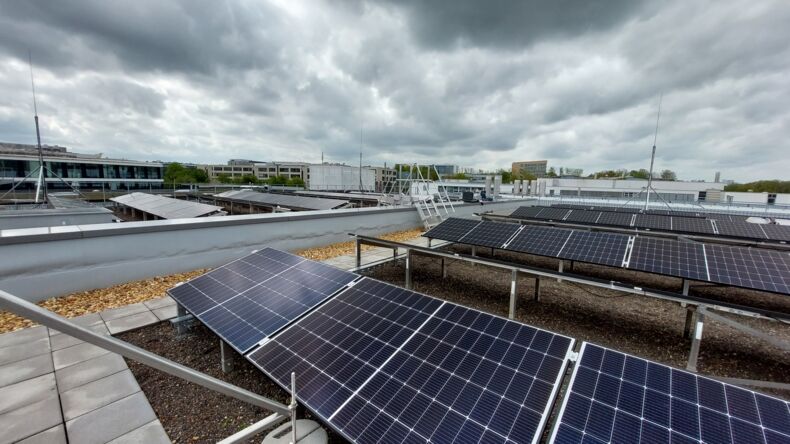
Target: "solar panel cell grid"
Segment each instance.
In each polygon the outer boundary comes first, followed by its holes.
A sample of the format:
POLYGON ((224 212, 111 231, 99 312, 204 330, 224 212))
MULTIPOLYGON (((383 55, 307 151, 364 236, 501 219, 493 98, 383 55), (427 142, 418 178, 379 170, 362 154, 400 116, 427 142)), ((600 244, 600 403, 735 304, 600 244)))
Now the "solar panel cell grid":
POLYGON ((474 228, 462 238, 459 241, 466 244, 497 248, 501 248, 519 229, 521 225, 508 223, 499 223, 487 221, 483 221, 474 228))
POLYGON ((753 239, 766 239, 767 237, 760 224, 756 224, 743 221, 738 221, 716 220, 715 223, 718 231, 720 235, 753 239))
POLYGON ((600 211, 592 211, 578 210, 578 209, 572 211, 565 219, 566 222, 572 222, 590 224, 594 224, 598 219, 601 213, 600 211))
POLYGON ((356 275, 279 251, 268 248, 221 267, 170 290, 170 294, 175 300, 237 350, 243 353, 269 335, 277 331, 315 306, 356 278, 356 275))
POLYGON ((585 343, 582 348, 551 442, 562 443, 583 443, 596 442, 630 443, 637 442, 662 443, 679 442, 746 443, 787 442, 790 438, 790 410, 787 402, 615 351, 585 343))
POLYGON ((439 239, 449 241, 456 242, 462 238, 476 226, 481 222, 472 219, 454 218, 449 218, 422 235, 425 237, 439 239))
POLYGON ((575 260, 618 267, 622 265, 628 241, 628 236, 619 234, 581 231, 573 231, 571 236, 560 256, 565 259, 575 260))
POLYGON ((291 370, 297 373, 297 395, 307 407, 319 414, 352 442, 531 442, 538 439, 559 380, 563 374, 571 339, 365 278, 249 355, 249 359, 287 389, 291 370))
POLYGON ((790 242, 790 226, 770 224, 763 224, 759 226, 766 234, 769 239, 774 240, 781 241, 790 242))
POLYGON ((538 207, 535 206, 531 207, 520 207, 511 213, 510 217, 517 218, 534 218, 538 214, 546 208, 544 207, 538 207))
POLYGON ((621 212, 602 212, 601 216, 598 218, 597 225, 606 225, 623 227, 627 227, 631 226, 631 222, 633 218, 633 214, 629 213, 621 212))
POLYGON ((572 210, 561 208, 543 208, 545 209, 535 216, 535 218, 546 220, 561 220, 572 210))
POLYGON ((756 249, 731 247, 707 244, 704 247, 706 255, 710 280, 714 282, 787 294, 790 293, 790 254, 786 252, 780 252, 756 249))
POLYGON ((663 215, 642 214, 638 214, 633 225, 638 228, 654 230, 667 231, 672 231, 672 217, 663 215))
POLYGON ((710 220, 698 218, 684 217, 672 217, 672 230, 674 231, 699 234, 713 234, 713 228, 710 220))
POLYGON ((546 227, 530 226, 526 226, 508 245, 508 250, 516 251, 546 256, 555 257, 559 254, 570 237, 572 230, 565 230, 546 227))
POLYGON ((706 263, 702 244, 639 236, 635 238, 629 262, 628 268, 643 271, 704 281, 708 280, 706 263))

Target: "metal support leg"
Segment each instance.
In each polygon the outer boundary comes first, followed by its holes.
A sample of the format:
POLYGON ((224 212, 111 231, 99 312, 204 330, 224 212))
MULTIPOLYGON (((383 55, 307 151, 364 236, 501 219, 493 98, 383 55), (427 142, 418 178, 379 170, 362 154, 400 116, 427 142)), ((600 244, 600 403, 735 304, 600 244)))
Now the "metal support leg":
POLYGON ((220 339, 221 365, 222 372, 226 374, 231 371, 231 351, 226 344, 222 339, 220 339))
POLYGON ((575 261, 571 260, 569 266, 569 271, 572 272, 573 272, 574 266, 574 262, 575 261))
POLYGON ((432 244, 432 239, 430 238, 428 238, 427 243, 427 247, 430 248, 431 248, 432 244))
POLYGON ((398 248, 393 248, 393 259, 396 259, 398 255, 398 248))
MULTIPOLYGON (((564 260, 561 260, 559 261, 558 272, 562 273, 563 272, 564 264, 564 260)), ((557 282, 562 282, 562 280, 561 278, 557 278, 557 282)))
POLYGON ((508 314, 509 319, 514 319, 517 307, 517 270, 513 268, 511 279, 510 299, 509 308, 509 316, 508 314))
POLYGON ((540 301, 540 278, 536 276, 535 279, 534 298, 535 301, 540 301))
POLYGON ((495 252, 495 248, 493 247, 491 247, 491 256, 493 257, 495 252))
POLYGON ((442 278, 446 278, 446 264, 445 259, 443 256, 441 259, 441 268, 442 278))
POLYGON ((697 312, 695 325, 688 362, 686 369, 695 373, 697 370, 697 363, 700 345, 702 338, 704 323, 704 318, 705 310, 701 307, 697 312))
POLYGON ((361 265, 361 246, 359 238, 355 238, 355 246, 356 268, 358 269, 361 265))
POLYGON ((694 307, 688 307, 687 310, 686 317, 683 334, 683 338, 691 338, 692 330, 695 326, 694 322, 694 318, 695 312, 694 307))
MULTIPOLYGON (((471 255, 474 257, 476 257, 476 246, 472 246, 471 255)), ((472 268, 473 267, 477 264, 473 262, 471 264, 472 268)))
MULTIPOLYGON (((177 319, 181 319, 187 316, 187 311, 181 304, 177 304, 177 319)), ((186 326, 184 321, 181 321, 176 324, 176 330, 179 335, 186 333, 186 326)))
POLYGON ((412 289, 411 262, 411 250, 407 248, 406 255, 405 278, 405 289, 412 289))

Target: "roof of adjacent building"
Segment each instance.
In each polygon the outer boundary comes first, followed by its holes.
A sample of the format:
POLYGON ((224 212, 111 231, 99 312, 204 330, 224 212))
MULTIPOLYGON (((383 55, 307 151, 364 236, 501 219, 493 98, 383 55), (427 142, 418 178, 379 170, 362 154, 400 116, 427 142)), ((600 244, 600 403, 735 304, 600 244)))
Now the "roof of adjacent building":
POLYGON ((136 192, 112 198, 110 200, 127 206, 131 208, 166 219, 188 218, 192 218, 210 215, 222 211, 221 207, 189 201, 171 198, 163 196, 137 192, 136 192))

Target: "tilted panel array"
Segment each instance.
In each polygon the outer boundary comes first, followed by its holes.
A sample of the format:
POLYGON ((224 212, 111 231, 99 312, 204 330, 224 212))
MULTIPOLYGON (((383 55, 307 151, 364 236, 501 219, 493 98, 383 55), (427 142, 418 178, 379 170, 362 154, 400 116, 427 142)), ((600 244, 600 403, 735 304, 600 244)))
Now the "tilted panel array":
POLYGON ((265 248, 207 273, 167 291, 171 297, 239 352, 244 353, 259 342, 305 313, 354 280, 359 276, 326 265, 306 260, 300 257, 269 248, 265 248))
POLYGON ((590 225, 608 226, 641 230, 672 232, 696 235, 718 236, 763 241, 790 242, 790 226, 766 223, 761 224, 748 222, 748 216, 686 212, 670 210, 650 210, 646 213, 642 213, 635 209, 596 208, 567 205, 559 205, 552 207, 520 207, 509 216, 514 218, 539 220, 590 225))
POLYGON ((488 247, 502 248, 507 241, 521 228, 516 224, 504 224, 487 221, 482 221, 463 237, 459 241, 466 244, 488 247))
POLYGON ((471 219, 457 218, 449 218, 422 235, 425 237, 439 239, 453 242, 457 242, 473 229, 476 226, 481 222, 471 219))
POLYGON ((311 313, 249 355, 251 361, 286 389, 290 388, 290 373, 297 373, 297 398, 352 442, 538 442, 566 367, 568 354, 573 344, 573 339, 365 278, 311 313))
MULTIPOLYGON (((790 295, 790 253, 763 249, 707 244, 614 233, 592 232, 534 225, 525 225, 503 248, 505 250, 616 267, 625 267, 629 269, 695 280, 711 282, 790 295), (628 249, 629 239, 633 239, 633 245, 628 249)), ((492 233, 510 233, 514 224, 486 221, 486 231, 492 233), (502 229, 496 229, 494 225, 501 225, 502 229)), ((494 238, 497 243, 504 235, 494 238)), ((466 243, 465 239, 461 239, 460 243, 466 243)))
POLYGON ((667 366, 584 342, 551 437, 552 443, 683 443, 790 443, 790 405, 785 401, 667 366))

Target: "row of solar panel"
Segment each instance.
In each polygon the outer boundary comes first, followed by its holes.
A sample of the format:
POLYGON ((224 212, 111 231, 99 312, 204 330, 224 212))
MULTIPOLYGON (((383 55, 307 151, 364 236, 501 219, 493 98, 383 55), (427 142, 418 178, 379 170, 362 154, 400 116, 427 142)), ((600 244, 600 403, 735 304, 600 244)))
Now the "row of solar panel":
POLYGON ((790 295, 790 254, 770 250, 696 243, 649 237, 538 226, 454 218, 450 218, 424 234, 426 237, 467 244, 616 267, 626 267, 630 269, 701 281, 705 281, 790 295), (634 242, 629 248, 629 241, 632 237, 634 242))
POLYGON ((650 209, 645 212, 642 208, 626 207, 620 207, 592 205, 570 204, 556 204, 550 206, 556 208, 561 208, 612 212, 667 215, 675 216, 704 218, 720 220, 736 221, 748 219, 750 217, 766 217, 766 213, 756 212, 727 213, 711 211, 702 211, 691 209, 676 208, 674 209, 650 209))
MULTIPOLYGON (((192 280, 192 291, 172 291, 172 296, 193 313, 207 313, 222 305, 237 313, 269 310, 285 319, 297 319, 283 330, 280 319, 269 318, 252 323, 236 321, 241 331, 268 332, 268 339, 246 357, 288 391, 291 371, 297 374, 297 399, 351 442, 507 442, 516 443, 537 442, 541 437, 565 375, 574 339, 375 281, 274 250, 266 249, 192 280), (284 291, 297 285, 288 274, 293 269, 312 270, 299 280, 300 288, 326 288, 328 277, 354 278, 324 304, 312 309, 305 301, 282 297, 284 291), (242 294, 246 294, 246 306, 227 307, 227 303, 242 294), (265 286, 273 290, 249 293, 265 286), (213 307, 205 304, 206 298, 215 302, 213 307)), ((786 402, 590 344, 584 342, 550 442, 683 442, 688 439, 709 442, 779 442, 790 437, 790 408, 786 402)), ((197 316, 210 328, 217 332, 225 327, 218 318, 197 316)))
POLYGON ((744 220, 710 220, 701 218, 648 214, 635 214, 631 213, 549 207, 521 207, 512 212, 510 217, 521 219, 533 219, 589 225, 596 225, 673 232, 729 237, 764 241, 767 240, 783 242, 790 241, 790 226, 751 223, 744 220))

